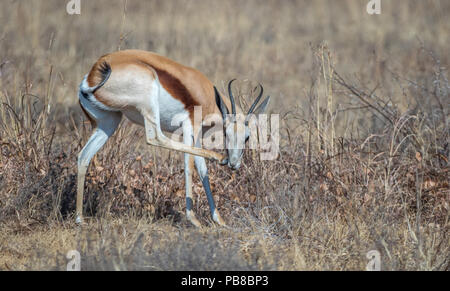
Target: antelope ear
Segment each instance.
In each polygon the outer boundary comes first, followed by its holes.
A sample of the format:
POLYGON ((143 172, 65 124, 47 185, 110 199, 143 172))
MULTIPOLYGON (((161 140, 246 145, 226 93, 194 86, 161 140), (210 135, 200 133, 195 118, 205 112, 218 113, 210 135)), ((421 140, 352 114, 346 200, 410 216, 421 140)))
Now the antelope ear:
POLYGON ((228 110, 223 101, 219 93, 218 92, 217 88, 214 85, 215 95, 216 103, 222 114, 223 120, 225 120, 226 116, 227 114, 228 116, 228 110))
POLYGON ((265 113, 265 112, 270 101, 270 96, 269 96, 254 110, 253 114, 257 115, 265 113))

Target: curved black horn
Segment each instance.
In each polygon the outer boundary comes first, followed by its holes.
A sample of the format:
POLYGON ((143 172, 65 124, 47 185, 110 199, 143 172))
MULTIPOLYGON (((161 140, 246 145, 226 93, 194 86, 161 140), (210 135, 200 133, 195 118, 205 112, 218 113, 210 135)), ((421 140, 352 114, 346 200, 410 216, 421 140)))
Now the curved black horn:
POLYGON ((219 108, 222 115, 223 120, 225 120, 228 113, 228 111, 216 87, 214 86, 215 95, 216 101, 216 103, 219 108))
POLYGON ((257 97, 255 101, 250 108, 247 114, 247 115, 252 114, 255 109, 256 106, 260 100, 263 94, 264 90, 262 85, 260 83, 259 86, 261 89, 259 96, 257 97))
POLYGON ((231 87, 232 83, 237 79, 234 79, 229 82, 228 87, 229 96, 232 108, 232 114, 236 114, 236 110, 235 101, 232 93, 232 89, 231 87))

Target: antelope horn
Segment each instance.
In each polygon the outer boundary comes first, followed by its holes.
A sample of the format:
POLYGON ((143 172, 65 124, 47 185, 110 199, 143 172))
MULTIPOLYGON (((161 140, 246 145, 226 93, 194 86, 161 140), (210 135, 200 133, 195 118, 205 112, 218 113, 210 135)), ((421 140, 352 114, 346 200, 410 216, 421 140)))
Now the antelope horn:
POLYGON ((247 114, 247 115, 252 114, 255 109, 256 106, 260 100, 263 94, 264 90, 262 85, 260 83, 259 86, 261 89, 259 96, 257 97, 255 101, 250 108, 247 114))
POLYGON ((233 96, 231 87, 232 83, 237 79, 234 79, 229 82, 228 87, 229 96, 232 108, 232 114, 236 114, 236 111, 235 100, 233 96))

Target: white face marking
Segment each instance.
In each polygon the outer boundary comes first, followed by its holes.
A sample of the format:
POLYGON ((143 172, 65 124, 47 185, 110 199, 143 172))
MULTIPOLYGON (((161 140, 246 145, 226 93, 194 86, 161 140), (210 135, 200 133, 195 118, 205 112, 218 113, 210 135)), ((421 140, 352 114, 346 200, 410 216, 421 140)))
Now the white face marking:
POLYGON ((244 151, 246 142, 249 135, 249 129, 245 122, 245 118, 243 114, 238 114, 233 117, 229 118, 226 122, 226 126, 225 130, 226 136, 226 145, 228 153, 228 163, 229 167, 236 170, 239 169, 244 151), (230 120, 234 118, 236 120, 230 120))

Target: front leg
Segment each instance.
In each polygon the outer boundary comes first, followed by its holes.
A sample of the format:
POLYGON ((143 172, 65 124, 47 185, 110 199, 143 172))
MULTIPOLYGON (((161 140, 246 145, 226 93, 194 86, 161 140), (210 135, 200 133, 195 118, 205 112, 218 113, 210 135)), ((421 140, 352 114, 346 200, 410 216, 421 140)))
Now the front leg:
POLYGON ((201 180, 206 193, 207 198, 210 209, 211 215, 214 221, 220 225, 225 226, 227 226, 225 222, 220 215, 220 214, 217 208, 216 208, 210 185, 207 168, 205 159, 201 157, 195 157, 195 163, 197 170, 198 173, 201 180))
MULTIPOLYGON (((200 223, 196 217, 193 211, 192 187, 192 177, 194 165, 194 161, 193 157, 189 154, 184 154, 185 178, 185 182, 186 204, 186 214, 187 218, 193 225, 197 227, 201 227, 200 223)), ((192 131, 189 130, 188 126, 183 126, 183 140, 186 145, 192 145, 192 131)))
POLYGON ((227 163, 228 157, 219 153, 209 150, 194 147, 172 140, 166 137, 162 132, 159 124, 158 119, 153 118, 148 114, 145 118, 145 123, 146 137, 147 143, 151 145, 174 150, 193 155, 215 160, 223 165, 227 163))
POLYGON ((194 168, 193 158, 192 156, 188 154, 184 154, 185 166, 185 181, 186 203, 186 214, 187 218, 193 225, 197 227, 201 227, 200 223, 196 217, 194 211, 193 213, 193 208, 192 185, 192 176, 194 168))
MULTIPOLYGON (((214 199, 212 193, 209 180, 207 167, 205 159, 203 157, 195 156, 195 165, 199 176, 201 180, 206 193, 211 215, 214 221, 220 225, 226 226, 225 221, 221 218, 220 214, 215 205, 214 199)), ((196 147, 200 147, 201 144, 197 134, 194 142, 196 147)))

